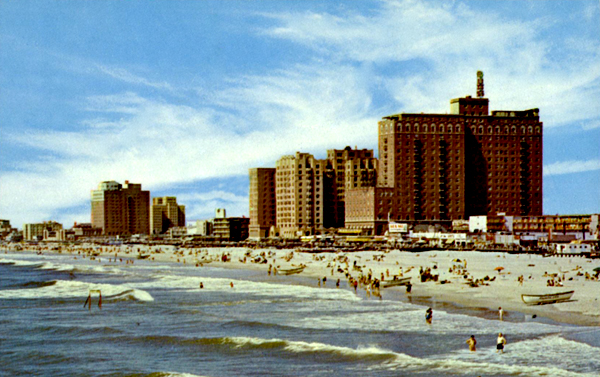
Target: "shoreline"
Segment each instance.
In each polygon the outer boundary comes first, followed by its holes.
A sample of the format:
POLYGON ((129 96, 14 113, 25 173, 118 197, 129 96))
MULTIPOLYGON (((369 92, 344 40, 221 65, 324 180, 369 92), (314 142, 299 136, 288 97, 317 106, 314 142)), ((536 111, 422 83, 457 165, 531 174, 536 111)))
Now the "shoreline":
MULTIPOLYGON (((473 310, 482 309, 491 313, 501 306, 507 313, 506 321, 511 321, 511 312, 544 317, 559 323, 583 326, 600 326, 600 281, 587 279, 583 274, 600 266, 600 261, 577 258, 545 258, 531 254, 508 254, 489 252, 430 251, 418 253, 394 251, 368 251, 321 253, 317 254, 298 252, 292 249, 204 248, 193 249, 164 246, 131 245, 123 246, 102 246, 90 244, 54 250, 45 246, 32 247, 22 251, 3 249, 12 253, 34 253, 71 254, 74 258, 107 259, 111 260, 124 259, 135 260, 140 255, 148 255, 146 260, 158 263, 167 262, 180 263, 196 269, 206 266, 230 269, 242 269, 268 272, 269 266, 285 269, 306 265, 300 276, 317 280, 327 277, 327 287, 334 286, 337 280, 348 282, 347 274, 355 279, 370 272, 372 276, 389 280, 395 275, 411 276, 412 290, 410 294, 405 293, 406 287, 381 288, 382 294, 389 290, 402 301, 417 301, 427 303, 433 307, 440 303, 453 307, 473 310), (521 293, 553 293, 575 289, 573 300, 554 304, 527 306, 521 300, 521 293), (419 269, 429 269, 438 275, 438 282, 431 281, 421 282, 419 274, 419 269), (547 287, 546 278, 554 274, 561 278, 562 287, 547 287), (463 263, 465 267, 457 274, 455 268, 463 263), (228 256, 228 262, 221 261, 223 254, 228 256), (518 276, 524 276, 524 283, 518 282, 518 276), (501 271, 495 270, 497 265, 505 266, 501 271), (472 281, 481 282, 478 286, 472 287, 472 281), (252 263, 256 258, 262 263, 252 263)), ((361 285, 358 289, 365 290, 366 286, 361 285)), ((348 289, 352 289, 349 282, 348 289)))

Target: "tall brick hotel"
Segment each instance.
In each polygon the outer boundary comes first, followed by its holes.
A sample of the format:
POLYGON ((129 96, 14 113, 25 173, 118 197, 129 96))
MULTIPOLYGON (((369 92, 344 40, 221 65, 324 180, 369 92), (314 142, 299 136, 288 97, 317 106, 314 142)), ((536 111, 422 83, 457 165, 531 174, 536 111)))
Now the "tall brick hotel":
POLYGON ((330 225, 337 228, 360 229, 369 234, 384 234, 389 220, 412 224, 448 223, 478 215, 495 215, 499 213, 519 216, 542 215, 542 139, 543 129, 538 109, 489 111, 489 100, 484 97, 483 72, 477 72, 477 98, 468 96, 451 100, 449 114, 402 113, 384 117, 379 123, 379 158, 374 171, 365 170, 361 173, 360 166, 370 166, 368 150, 357 158, 336 159, 329 152, 327 159, 312 163, 318 170, 310 173, 311 181, 306 181, 306 163, 287 162, 272 169, 273 180, 257 180, 256 170, 250 170, 250 236, 256 238, 269 236, 267 228, 283 237, 321 233, 330 225), (341 169, 346 173, 340 177, 366 175, 377 179, 362 181, 361 185, 353 185, 353 180, 340 181, 333 178, 341 169), (306 185, 312 189, 319 186, 320 195, 306 198, 306 185), (267 215, 259 212, 259 208, 276 208, 267 215), (274 194, 287 189, 285 196, 274 194), (315 211, 315 203, 320 204, 319 211, 315 211), (345 221, 338 221, 343 213, 345 221), (285 219, 285 225, 277 223, 285 219), (278 212, 285 211, 285 217, 278 212))

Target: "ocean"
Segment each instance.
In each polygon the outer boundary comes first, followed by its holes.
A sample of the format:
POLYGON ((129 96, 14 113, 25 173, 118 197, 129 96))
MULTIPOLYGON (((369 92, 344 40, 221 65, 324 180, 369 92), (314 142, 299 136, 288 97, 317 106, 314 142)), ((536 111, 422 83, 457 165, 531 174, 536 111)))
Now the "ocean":
POLYGON ((501 322, 494 311, 469 309, 435 302, 415 302, 399 288, 385 290, 382 299, 356 292, 344 282, 337 289, 332 279, 320 288, 315 280, 301 275, 270 276, 264 271, 229 269, 137 260, 132 264, 110 261, 104 256, 100 261, 63 254, 14 253, 2 251, 0 257, 0 376, 371 376, 598 376, 600 369, 600 328, 563 324, 512 312, 501 322), (496 337, 500 331, 509 339, 504 355, 496 353, 496 337), (478 350, 470 353, 465 340, 475 334, 478 350), (425 311, 430 305, 434 310, 433 324, 429 325, 424 320, 425 311), (91 290, 100 290, 102 298, 100 309, 98 293, 91 293, 92 306, 83 307, 91 290))

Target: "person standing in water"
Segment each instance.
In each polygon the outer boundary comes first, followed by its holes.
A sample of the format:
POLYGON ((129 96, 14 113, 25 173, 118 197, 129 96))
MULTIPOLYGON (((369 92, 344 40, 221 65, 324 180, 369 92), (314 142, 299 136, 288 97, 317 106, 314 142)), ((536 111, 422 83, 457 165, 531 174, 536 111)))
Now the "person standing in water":
POLYGON ((506 345, 507 341, 505 337, 504 337, 502 333, 499 333, 497 340, 497 353, 504 353, 504 346, 506 345))
POLYGON ((500 306, 498 309, 499 316, 499 320, 502 321, 503 321, 503 317, 504 313, 503 309, 500 306))
POLYGON ((432 324, 432 308, 428 308, 425 315, 426 322, 429 324, 432 324))
POLYGON ((474 335, 471 335, 469 339, 467 339, 466 343, 467 343, 471 352, 475 352, 476 350, 476 345, 477 343, 475 338, 474 335))

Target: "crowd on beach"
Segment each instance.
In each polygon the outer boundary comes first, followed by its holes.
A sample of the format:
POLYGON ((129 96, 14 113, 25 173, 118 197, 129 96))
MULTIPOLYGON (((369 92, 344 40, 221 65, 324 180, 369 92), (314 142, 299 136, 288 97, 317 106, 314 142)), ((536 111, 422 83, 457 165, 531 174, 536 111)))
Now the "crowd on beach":
POLYGON ((318 253, 304 252, 291 249, 275 249, 185 247, 169 245, 124 244, 120 245, 78 244, 70 245, 48 244, 27 245, 15 243, 2 245, 2 250, 71 254, 76 258, 86 258, 102 263, 134 263, 138 258, 153 262, 167 262, 184 264, 198 268, 211 264, 227 267, 263 270, 269 277, 299 273, 316 279, 319 287, 341 287, 344 281, 350 289, 370 297, 382 298, 382 291, 392 286, 406 291, 407 295, 457 303, 468 306, 492 306, 500 302, 510 310, 532 313, 520 300, 520 293, 528 292, 539 293, 544 289, 551 290, 561 286, 577 290, 575 300, 558 306, 535 309, 560 320, 564 310, 582 315, 578 318, 569 315, 568 320, 600 324, 600 304, 598 300, 598 278, 600 274, 600 260, 581 258, 544 258, 540 255, 452 251, 404 252, 395 250, 373 251, 360 251, 340 250, 318 253), (393 283, 408 278, 402 285, 393 283))

